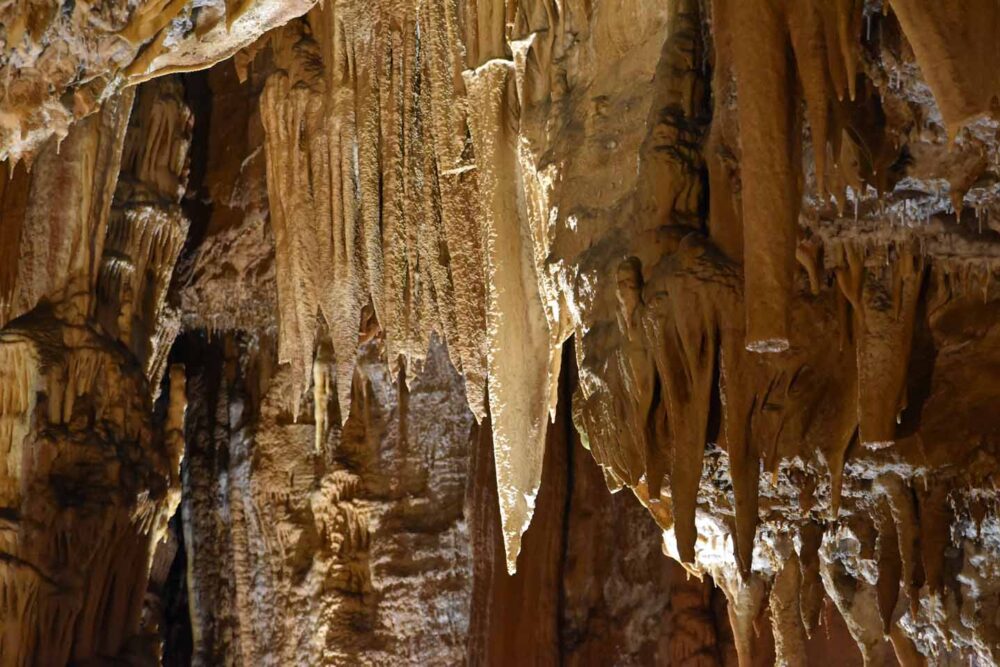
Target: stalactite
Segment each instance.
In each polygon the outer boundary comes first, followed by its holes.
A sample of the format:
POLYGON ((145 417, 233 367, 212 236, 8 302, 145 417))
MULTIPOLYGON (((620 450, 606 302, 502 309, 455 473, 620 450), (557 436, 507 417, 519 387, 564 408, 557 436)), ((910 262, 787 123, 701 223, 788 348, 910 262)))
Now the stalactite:
POLYGON ((907 253, 894 260, 886 258, 891 263, 888 269, 866 270, 858 300, 855 320, 857 331, 859 436, 862 445, 876 449, 893 445, 895 441, 895 429, 900 414, 906 407, 906 378, 909 360, 915 312, 923 275, 923 266, 915 266, 916 261, 907 253))
MULTIPOLYGON (((643 281, 641 264, 637 258, 631 256, 619 266, 617 273, 618 323, 623 339, 619 356, 620 371, 627 397, 630 402, 630 413, 627 419, 627 428, 633 446, 623 446, 622 450, 635 449, 643 453, 645 460, 645 475, 651 498, 660 499, 663 477, 669 472, 670 448, 666 441, 670 436, 662 427, 660 415, 654 412, 657 387, 656 366, 651 352, 652 346, 647 337, 643 320, 645 309, 642 299, 643 281)), ((625 473, 625 479, 637 478, 637 475, 625 473)), ((621 466, 627 471, 630 466, 621 466)))
POLYGON ((798 190, 794 161, 795 119, 790 107, 780 101, 792 99, 787 61, 783 3, 764 0, 758 2, 733 2, 724 10, 733 12, 727 19, 745 37, 733 37, 733 64, 738 92, 741 158, 740 165, 743 211, 743 253, 747 298, 747 348, 758 352, 779 352, 789 348, 788 312, 792 286, 791 279, 795 245, 798 190), (757 26, 753 34, 744 27, 750 25, 757 26))
POLYGON ((549 330, 538 292, 534 261, 531 253, 530 234, 512 191, 518 175, 515 149, 509 126, 517 107, 511 67, 492 61, 466 77, 471 103, 483 111, 471 120, 472 137, 480 164, 479 185, 485 196, 483 206, 487 286, 489 359, 489 398, 494 430, 494 442, 501 513, 510 572, 514 572, 521 534, 527 529, 541 478, 545 429, 550 405, 551 387, 558 375, 558 356, 555 368, 549 368, 552 361, 549 330), (517 359, 506 356, 516 349, 517 359))
POLYGON ((307 82, 294 78, 297 73, 294 69, 288 73, 278 73, 269 77, 262 98, 262 118, 267 138, 269 200, 276 247, 276 272, 278 280, 278 302, 280 310, 279 361, 291 363, 296 375, 301 378, 298 388, 294 389, 291 400, 293 412, 298 415, 301 395, 308 381, 307 369, 311 369, 319 303, 317 287, 319 257, 324 240, 329 237, 316 223, 317 204, 312 196, 314 184, 311 179, 325 177, 320 173, 313 174, 309 165, 310 153, 301 151, 299 142, 291 140, 306 132, 305 123, 318 121, 319 103, 313 99, 307 82))
MULTIPOLYGON (((758 2, 716 2, 712 14, 733 32, 717 49, 724 72, 731 68, 737 86, 743 247, 747 301, 747 349, 760 352, 779 352, 788 348, 793 337, 789 327, 789 311, 794 289, 793 274, 798 235, 796 222, 800 211, 802 156, 798 110, 792 103, 796 74, 805 99, 815 162, 815 181, 821 197, 827 190, 827 142, 836 139, 833 166, 838 169, 841 161, 839 135, 842 128, 829 125, 834 98, 855 100, 861 12, 861 3, 851 0, 823 3, 762 0, 758 2), (741 29, 753 24, 755 31, 741 29)), ((716 181, 729 178, 715 166, 716 181)))
POLYGON ((657 372, 667 400, 673 452, 671 463, 671 496, 681 559, 685 562, 693 562, 697 531, 695 527, 696 497, 701 475, 711 394, 715 370, 717 341, 713 315, 709 304, 699 298, 698 292, 690 290, 687 281, 697 280, 698 260, 706 251, 688 236, 681 243, 677 253, 656 268, 646 290, 649 307, 645 322, 648 337, 653 344, 657 372))
MULTIPOLYGON (((738 659, 800 665, 845 625, 868 663, 996 659, 995 432, 997 256, 996 6, 980 0, 939 7, 924 0, 498 1, 219 0, 57 5, 30 0, 0 6, 0 157, 0 367, 0 488, 12 527, 1 541, 2 662, 130 659, 154 633, 139 623, 151 564, 163 586, 161 538, 184 542, 184 586, 195 662, 389 662, 400 659, 402 627, 440 643, 437 653, 414 639, 410 661, 475 662, 485 622, 465 641, 470 605, 485 605, 484 570, 461 550, 470 428, 491 451, 497 498, 470 490, 469 498, 497 503, 502 540, 477 536, 477 558, 496 541, 513 573, 522 542, 549 545, 519 580, 574 581, 570 510, 561 528, 545 507, 541 538, 525 532, 543 495, 543 462, 567 454, 569 413, 608 490, 642 504, 662 534, 662 549, 694 576, 710 576, 725 593, 738 659), (572 358, 580 377, 571 401, 557 381, 572 358), (167 522, 181 502, 181 536, 167 522), (823 609, 844 618, 820 625, 823 609)), ((578 660, 554 615, 547 612, 540 655, 578 660)), ((720 635, 677 646, 675 658, 711 663, 725 653, 701 650, 720 635)))
POLYGON ((758 525, 760 461, 756 440, 753 436, 753 422, 758 400, 751 392, 754 376, 754 360, 745 358, 743 328, 739 326, 736 331, 723 329, 720 362, 721 393, 725 422, 724 432, 734 496, 735 530, 734 551, 742 573, 746 577, 751 571, 754 544, 758 525))
POLYGON ((122 143, 133 95, 127 94, 110 100, 103 105, 101 112, 74 126, 67 138, 60 143, 51 140, 35 161, 28 205, 21 231, 20 254, 9 316, 13 318, 28 312, 43 298, 61 303, 68 317, 81 321, 90 315, 93 305, 92 292, 97 276, 122 149, 122 143), (73 207, 60 206, 65 201, 75 202, 73 207))
POLYGON ((4 162, 0 177, 0 210, 3 214, 3 224, 0 228, 0 250, 3 254, 0 263, 0 316, 0 326, 5 325, 11 318, 12 304, 15 292, 19 260, 21 231, 24 223, 28 201, 30 176, 25 167, 4 162))
POLYGON ((899 19, 905 34, 914 51, 923 75, 933 92, 947 128, 950 139, 954 139, 963 125, 983 114, 990 113, 996 97, 1000 91, 1000 83, 995 72, 982 64, 996 57, 995 35, 1000 23, 1000 12, 993 3, 976 0, 965 0, 947 8, 922 0, 892 0, 888 5, 899 19))

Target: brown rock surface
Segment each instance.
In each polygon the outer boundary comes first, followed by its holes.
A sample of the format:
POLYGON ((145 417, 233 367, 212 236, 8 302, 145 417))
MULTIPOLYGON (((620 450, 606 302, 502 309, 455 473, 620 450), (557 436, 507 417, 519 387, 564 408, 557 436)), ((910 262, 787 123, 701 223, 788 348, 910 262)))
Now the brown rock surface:
POLYGON ((670 664, 996 664, 1000 659, 1000 509, 997 504, 1000 377, 1000 210, 999 8, 994 0, 326 0, 7 1, 0 14, 0 664, 670 664))

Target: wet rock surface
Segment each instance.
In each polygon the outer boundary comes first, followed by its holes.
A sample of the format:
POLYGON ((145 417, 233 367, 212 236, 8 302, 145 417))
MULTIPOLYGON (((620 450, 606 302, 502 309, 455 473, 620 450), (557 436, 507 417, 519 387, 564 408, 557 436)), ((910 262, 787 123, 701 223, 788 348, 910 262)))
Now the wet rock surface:
POLYGON ((136 664, 827 664, 832 651, 846 664, 995 664, 1000 650, 997 617, 1000 322, 995 270, 1000 253, 997 45, 1000 11, 993 0, 622 0, 379 0, 67 3, 21 0, 0 4, 0 438, 1 664, 44 664, 113 660, 136 664))

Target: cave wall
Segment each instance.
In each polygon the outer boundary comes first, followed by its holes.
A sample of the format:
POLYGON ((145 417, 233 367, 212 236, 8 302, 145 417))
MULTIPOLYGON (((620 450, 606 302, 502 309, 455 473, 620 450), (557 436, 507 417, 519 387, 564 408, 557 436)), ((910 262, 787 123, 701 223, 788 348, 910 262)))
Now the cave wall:
POLYGON ((994 0, 667 0, 378 0, 73 3, 21 0, 0 6, 0 165, 0 469, 4 664, 54 664, 98 658, 204 664, 421 663, 813 664, 853 639, 844 664, 995 663, 997 652, 997 366, 997 82, 994 70, 1000 14, 994 0))
POLYGON ((671 581, 678 575, 661 554, 657 530, 638 505, 621 496, 608 505, 602 474, 579 444, 565 408, 548 435, 545 483, 537 503, 538 521, 526 535, 527 566, 508 576, 501 536, 489 422, 476 426, 461 390, 461 381, 439 342, 433 342, 421 372, 411 379, 390 377, 381 347, 375 340, 362 346, 354 382, 351 415, 341 429, 334 423, 317 451, 311 415, 295 422, 280 400, 289 392, 287 368, 269 376, 275 344, 228 334, 212 342, 200 333, 180 340, 174 351, 189 369, 198 358, 216 361, 186 379, 189 399, 181 517, 187 567, 185 589, 191 608, 192 654, 178 657, 196 664, 383 664, 399 660, 414 664, 589 664, 603 659, 620 664, 666 663, 672 649, 664 629, 670 622, 671 581))

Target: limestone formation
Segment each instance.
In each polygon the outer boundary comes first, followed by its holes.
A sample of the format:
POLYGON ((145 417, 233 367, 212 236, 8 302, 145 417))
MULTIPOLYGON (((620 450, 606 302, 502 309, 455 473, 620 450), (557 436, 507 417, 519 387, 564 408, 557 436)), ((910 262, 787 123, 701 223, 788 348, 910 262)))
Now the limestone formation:
POLYGON ((623 665, 990 664, 1000 663, 1000 460, 1000 286, 1000 9, 995 0, 142 0, 7 0, 0 12, 0 664, 271 665, 300 664, 619 664, 623 665))

